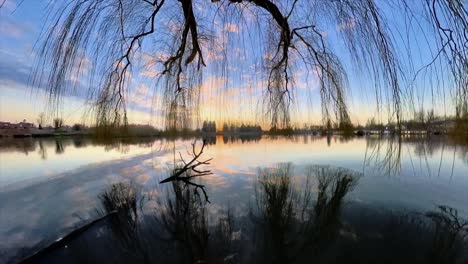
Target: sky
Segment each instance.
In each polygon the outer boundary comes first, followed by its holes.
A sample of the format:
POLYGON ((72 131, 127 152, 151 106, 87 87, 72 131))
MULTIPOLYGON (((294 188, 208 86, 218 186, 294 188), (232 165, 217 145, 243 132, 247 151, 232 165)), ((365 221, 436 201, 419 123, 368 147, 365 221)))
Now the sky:
MULTIPOLYGON (((40 113, 47 113, 49 124, 54 117, 59 117, 63 119, 65 124, 84 123, 91 123, 93 119, 89 112, 90 104, 85 98, 78 96, 65 96, 58 109, 52 109, 46 88, 33 86, 31 80, 34 63, 37 59, 36 52, 42 28, 45 22, 47 13, 47 1, 26 0, 19 6, 20 0, 7 0, 0 10, 0 114, 0 121, 18 122, 24 120, 35 123, 40 113)), ((129 109, 128 113, 130 122, 142 124, 152 123, 151 109, 144 105, 138 108, 129 109)))
MULTIPOLYGON (((87 72, 92 70, 94 66, 88 58, 84 57, 85 64, 83 76, 68 81, 78 83, 76 91, 65 94, 57 108, 51 107, 47 91, 47 83, 38 88, 30 83, 33 66, 41 59, 37 56, 38 42, 47 22, 47 3, 52 1, 27 0, 18 6, 22 0, 6 0, 0 12, 0 120, 5 121, 16 122, 24 120, 34 122, 40 113, 45 112, 50 117, 61 117, 66 124, 81 123, 93 123, 93 116, 89 113, 90 103, 83 92, 90 84, 85 81, 87 72)), ((268 118, 262 109, 265 87, 265 81, 259 78, 261 65, 253 57, 266 55, 256 47, 246 48, 240 44, 241 38, 236 37, 247 30, 249 25, 230 23, 223 23, 221 28, 217 28, 214 20, 215 30, 223 31, 225 38, 215 40, 219 45, 209 45, 203 50, 210 69, 202 75, 201 88, 200 120, 214 120, 218 122, 259 123, 267 127, 268 118), (230 49, 227 73, 220 74, 214 69, 228 47, 230 49)), ((143 52, 138 55, 141 59, 137 68, 132 74, 127 99, 128 119, 130 123, 149 124, 161 127, 163 123, 163 116, 160 104, 161 97, 154 85, 155 69, 150 66, 152 58, 143 52)), ((322 118, 318 77, 302 68, 295 70, 295 81, 292 86, 294 97, 291 109, 292 123, 297 126, 321 122, 322 118)), ((353 123, 365 124, 370 117, 385 118, 385 107, 378 113, 377 109, 374 85, 368 76, 361 74, 359 70, 353 69, 348 71, 349 87, 347 101, 353 123)), ((435 103, 434 98, 445 97, 446 91, 429 97, 424 80, 417 79, 413 104, 429 107, 435 103)), ((353 26, 352 20, 349 24, 329 25, 324 33, 338 50, 344 47, 334 38, 335 34, 345 30, 352 30, 353 26)), ((424 51, 417 49, 418 59, 411 62, 416 67, 430 61, 430 50, 424 51)), ((450 107, 437 101, 437 109, 439 113, 447 113, 450 107)), ((347 67, 354 64, 350 57, 344 56, 343 64, 347 67)), ((202 17, 205 11, 200 6, 197 10, 202 17)), ((150 45, 155 42, 148 42, 143 45, 150 45)), ((393 10, 388 10, 389 15, 393 10)))

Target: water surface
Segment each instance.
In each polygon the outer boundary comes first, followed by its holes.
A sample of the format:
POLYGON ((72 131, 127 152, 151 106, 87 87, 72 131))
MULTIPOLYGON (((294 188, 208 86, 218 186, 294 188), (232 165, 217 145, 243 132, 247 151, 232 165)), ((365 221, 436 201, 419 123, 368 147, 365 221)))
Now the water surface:
MULTIPOLYGON (((306 186, 317 194, 318 182, 313 180, 311 185, 306 185, 310 168, 324 166, 349 170, 359 176, 358 182, 346 196, 346 203, 377 210, 395 211, 428 212, 442 205, 456 209, 460 217, 468 217, 468 146, 454 143, 442 137, 426 138, 403 138, 399 139, 368 137, 347 139, 339 137, 320 137, 305 135, 292 137, 259 137, 233 138, 220 136, 209 139, 203 155, 205 159, 214 158, 207 167, 213 174, 202 178, 199 183, 205 184, 211 203, 205 206, 212 219, 219 218, 228 207, 239 217, 245 216, 254 203, 262 168, 276 168, 282 164, 290 164, 288 176, 296 189, 306 186)), ((194 139, 118 139, 105 142, 84 138, 61 139, 0 139, 0 262, 16 261, 97 217, 96 208, 102 208, 98 196, 112 184, 125 182, 137 187, 146 199, 143 206, 149 211, 157 211, 159 203, 171 189, 171 184, 160 185, 159 181, 167 177, 180 157, 189 159, 194 139)))

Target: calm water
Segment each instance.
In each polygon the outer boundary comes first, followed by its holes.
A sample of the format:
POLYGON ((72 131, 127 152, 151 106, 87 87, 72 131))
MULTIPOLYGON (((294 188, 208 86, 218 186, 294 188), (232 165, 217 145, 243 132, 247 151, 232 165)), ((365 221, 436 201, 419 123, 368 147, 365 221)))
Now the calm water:
MULTIPOLYGON (((351 171, 358 179, 353 189, 346 193, 345 203, 357 207, 377 210, 425 213, 443 205, 456 209, 461 218, 468 218, 468 146, 458 145, 442 138, 404 138, 400 140, 385 138, 381 139, 371 137, 347 139, 336 137, 297 136, 292 138, 272 137, 233 139, 219 136, 210 140, 203 154, 203 159, 214 158, 207 168, 214 173, 199 180, 206 188, 211 203, 204 207, 211 222, 216 222, 227 209, 239 218, 245 217, 258 200, 259 180, 263 172, 288 165, 287 175, 294 190, 309 188, 313 194, 319 193, 319 180, 308 181, 311 169, 326 165, 330 168, 341 168, 351 171)), ((129 139, 104 142, 78 138, 61 140, 49 139, 0 139, 0 262, 15 262, 70 232, 85 223, 96 218, 100 207, 99 195, 114 183, 125 182, 137 187, 145 201, 141 203, 141 210, 148 212, 161 210, 161 201, 172 192, 171 184, 159 185, 159 181, 169 176, 175 160, 179 160, 181 156, 188 160, 194 139, 180 140, 129 139)), ((224 258, 235 259, 237 255, 228 254, 224 258)), ((347 234, 344 229, 340 229, 340 235, 347 234)), ((233 235, 241 231, 232 230, 233 235)))

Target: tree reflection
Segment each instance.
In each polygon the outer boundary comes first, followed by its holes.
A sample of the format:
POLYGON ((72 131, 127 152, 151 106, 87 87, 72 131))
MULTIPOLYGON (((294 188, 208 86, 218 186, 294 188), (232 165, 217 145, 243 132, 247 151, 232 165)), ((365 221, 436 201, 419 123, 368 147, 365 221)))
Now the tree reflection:
POLYGON ((209 237, 206 212, 204 201, 200 197, 196 189, 179 182, 172 182, 172 186, 173 196, 167 198, 167 202, 162 205, 163 213, 156 216, 157 222, 159 222, 165 232, 160 238, 167 241, 174 241, 174 246, 178 253, 175 257, 179 258, 179 262, 184 263, 202 263, 206 258, 206 251, 209 237))
POLYGON ((157 138, 151 137, 129 138, 97 138, 89 136, 78 136, 71 137, 41 138, 5 138, 0 139, 0 152, 11 152, 18 151, 27 155, 31 152, 36 150, 39 146, 39 151, 37 152, 40 158, 47 159, 47 152, 51 151, 57 154, 63 154, 66 147, 72 145, 75 149, 80 148, 84 148, 90 146, 98 146, 103 147, 107 151, 116 150, 122 153, 126 153, 129 152, 131 146, 145 147, 149 148, 152 147, 157 138))
POLYGON ((96 263, 319 263, 465 263, 468 259, 468 222, 461 217, 456 209, 441 205, 431 212, 385 212, 380 209, 353 202, 345 203, 345 198, 358 184, 360 174, 346 169, 327 166, 308 166, 304 168, 305 176, 290 163, 282 163, 272 167, 259 169, 249 212, 244 214, 231 208, 222 210, 214 198, 211 205, 197 192, 196 187, 179 181, 170 182, 166 191, 161 190, 159 200, 143 199, 140 188, 132 184, 124 183, 113 184, 98 197, 101 203, 101 218, 94 228, 83 229, 59 241, 60 246, 50 246, 29 259, 35 263, 80 263, 84 261, 96 263), (145 209, 144 202, 156 202, 153 207, 145 209))
POLYGON ((313 222, 308 224, 305 232, 310 240, 308 241, 310 249, 317 254, 323 249, 327 247, 336 238, 338 230, 341 226, 340 215, 344 197, 356 186, 358 179, 360 175, 352 171, 341 168, 323 167, 311 167, 308 172, 316 175, 318 182, 318 193, 316 203, 314 207, 313 218, 313 222))
POLYGON ((402 137, 393 137, 385 139, 379 138, 374 138, 370 137, 366 142, 366 150, 364 162, 365 166, 374 166, 378 168, 383 174, 388 175, 394 175, 398 174, 401 170, 402 150, 402 137))
POLYGON ((340 227, 340 212, 343 199, 346 195, 355 185, 359 176, 354 172, 344 169, 325 166, 311 166, 306 168, 306 181, 301 191, 292 181, 293 169, 292 164, 280 164, 275 168, 261 169, 259 173, 259 186, 256 190, 256 200, 257 208, 252 213, 252 220, 255 225, 254 229, 259 230, 261 238, 255 239, 259 244, 255 246, 260 249, 255 261, 263 263, 290 263, 296 261, 302 261, 308 258, 316 256, 334 240, 340 227), (318 190, 315 205, 313 205, 312 188, 311 182, 313 177, 318 183, 318 190))
POLYGON ((458 211, 452 208, 445 206, 439 206, 437 211, 430 212, 426 213, 426 217, 430 218, 433 223, 433 236, 431 249, 429 255, 429 263, 456 263, 464 251, 468 249, 466 243, 466 239, 468 236, 468 221, 463 220, 458 214, 458 211))
POLYGON ((55 140, 55 152, 56 154, 60 154, 64 153, 65 149, 64 148, 63 141, 61 140, 55 140))
POLYGON ((74 147, 77 148, 82 148, 87 147, 88 143, 87 145, 88 141, 85 138, 81 137, 74 137, 73 139, 72 137, 74 147))
POLYGON ((138 220, 138 212, 137 208, 138 198, 137 199, 138 191, 134 185, 122 183, 118 183, 112 185, 99 196, 99 199, 103 208, 102 215, 110 215, 110 226, 114 234, 127 246, 134 240, 136 239, 136 231, 138 220))
POLYGON ((45 148, 42 140, 40 140, 38 141, 39 149, 39 154, 42 160, 46 160, 47 158, 47 149, 45 148))
POLYGON ((0 137, 0 152, 3 152, 18 151, 28 156, 29 152, 35 151, 36 147, 35 143, 32 139, 28 138, 16 139, 18 138, 4 138, 0 137))
POLYGON ((139 217, 142 213, 142 204, 145 197, 140 195, 140 191, 135 184, 123 183, 118 183, 112 185, 108 188, 98 197, 101 203, 103 209, 99 214, 107 216, 110 230, 113 237, 112 241, 116 242, 117 246, 115 250, 125 253, 125 259, 134 262, 148 262, 149 258, 144 243, 144 237, 140 234, 139 217))
POLYGON ((262 137, 262 135, 258 134, 241 134, 237 135, 223 135, 223 140, 225 144, 228 143, 250 143, 259 142, 262 137))
POLYGON ((204 137, 202 138, 204 142, 206 142, 207 145, 216 145, 217 139, 216 135, 204 135, 206 136, 202 136, 204 137))
POLYGON ((292 246, 293 240, 291 233, 295 233, 293 222, 300 206, 296 194, 291 187, 291 181, 292 167, 290 163, 277 165, 277 168, 268 168, 259 170, 259 187, 257 187, 255 198, 257 206, 257 211, 252 212, 252 220, 257 225, 254 229, 259 228, 261 238, 257 240, 260 243, 256 246, 259 250, 256 259, 257 262, 274 263, 289 263, 290 254, 288 249, 292 246))

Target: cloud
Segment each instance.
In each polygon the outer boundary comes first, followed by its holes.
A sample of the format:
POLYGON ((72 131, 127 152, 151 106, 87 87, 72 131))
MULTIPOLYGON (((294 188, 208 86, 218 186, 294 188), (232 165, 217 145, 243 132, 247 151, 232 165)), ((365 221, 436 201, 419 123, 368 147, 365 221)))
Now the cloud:
POLYGON ((233 33, 237 33, 239 32, 239 28, 236 24, 228 23, 225 26, 225 31, 233 33))
MULTIPOLYGON (((146 84, 140 83, 136 88, 129 96, 128 101, 129 105, 133 108, 138 109, 145 111, 154 111, 153 106, 158 105, 158 103, 162 102, 162 100, 159 94, 153 94, 150 90, 146 84)), ((159 111, 161 109, 155 109, 159 111)))
POLYGON ((15 82, 20 84, 27 85, 28 83, 29 77, 31 70, 31 66, 24 63, 20 57, 13 54, 9 53, 4 50, 0 50, 0 57, 2 58, 0 61, 0 81, 8 81, 15 82))
POLYGON ((157 76, 158 76, 159 73, 157 71, 145 70, 147 71, 142 71, 140 74, 141 76, 146 77, 153 78, 157 76))
POLYGON ((25 32, 22 27, 18 26, 17 24, 11 23, 6 23, 2 22, 3 25, 0 28, 0 34, 2 35, 6 35, 11 37, 18 38, 22 37, 25 33, 25 32))
POLYGON ((83 78, 87 76, 90 72, 93 66, 92 62, 87 56, 83 55, 82 54, 75 62, 73 66, 73 69, 70 75, 70 81, 74 84, 79 84, 83 78))
POLYGON ((292 87, 297 89, 310 90, 318 89, 320 86, 320 72, 318 68, 314 68, 309 71, 303 69, 303 70, 298 71, 293 74, 293 78, 294 82, 293 81, 292 87))
POLYGON ((203 177, 203 180, 211 187, 221 188, 225 188, 229 187, 227 182, 225 178, 220 175, 214 174, 210 174, 212 175, 207 175, 203 177))
POLYGON ((0 36, 2 36, 2 38, 7 37, 15 39, 19 39, 25 37, 25 36, 30 34, 34 31, 33 26, 33 25, 27 23, 19 22, 14 20, 9 16, 5 15, 1 15, 0 18, 0 36))
POLYGON ((144 96, 147 96, 148 92, 149 94, 149 89, 145 84, 141 84, 137 87, 136 94, 144 96))
MULTIPOLYGON (((27 59, 27 51, 20 54, 6 51, 0 49, 0 73, 0 84, 3 86, 19 90, 27 90, 31 91, 36 89, 48 92, 50 87, 47 82, 47 77, 48 71, 44 68, 44 78, 34 83, 31 80, 33 67, 31 65, 33 61, 27 59)), ((83 79, 72 75, 69 79, 64 81, 63 86, 64 87, 62 97, 75 97, 81 99, 87 100, 88 96, 89 86, 84 84, 83 79)))
POLYGON ((348 20, 339 24, 337 28, 338 31, 341 32, 345 31, 349 31, 353 30, 356 26, 356 22, 355 19, 352 19, 348 20))
MULTIPOLYGON (((149 89, 145 84, 141 84, 137 86, 135 91, 129 96, 128 101, 130 103, 134 105, 146 108, 148 107, 148 100, 147 100, 149 96, 149 89)), ((151 102, 149 102, 149 106, 151 106, 151 102)))
POLYGON ((153 78, 161 74, 162 70, 161 71, 162 63, 165 62, 169 57, 170 59, 170 54, 162 51, 157 51, 154 55, 144 54, 142 54, 140 60, 143 61, 143 69, 140 73, 139 75, 145 77, 153 78))
POLYGON ((202 48, 202 52, 204 55, 205 62, 220 61, 227 58, 226 57, 226 51, 228 44, 227 38, 224 35, 220 34, 216 34, 213 40, 209 42, 209 45, 203 45, 202 48))
POLYGON ((205 58, 204 58, 206 62, 219 61, 223 60, 226 57, 223 55, 224 54, 215 50, 217 49, 206 49, 205 55, 206 54, 205 58))
POLYGON ((226 88, 227 80, 225 77, 210 75, 209 77, 205 79, 203 83, 201 85, 201 92, 204 93, 211 93, 214 91, 222 90, 225 86, 226 88))

